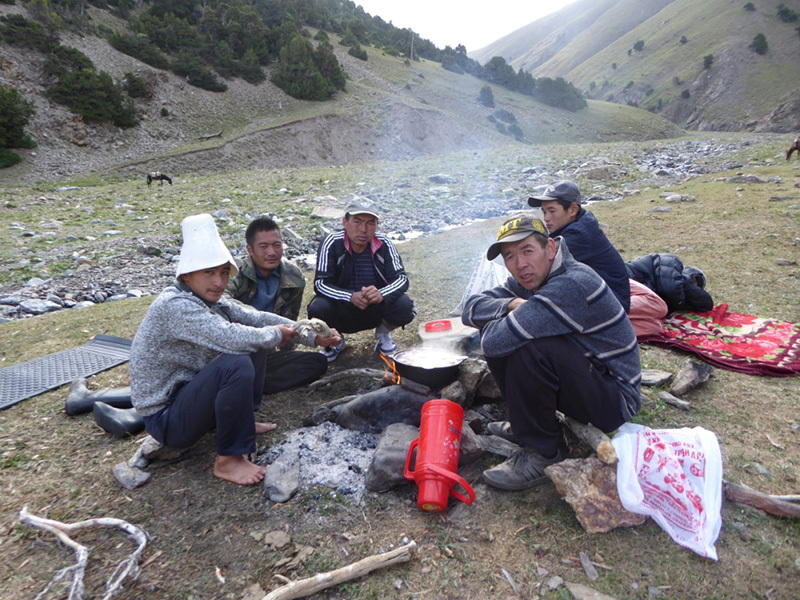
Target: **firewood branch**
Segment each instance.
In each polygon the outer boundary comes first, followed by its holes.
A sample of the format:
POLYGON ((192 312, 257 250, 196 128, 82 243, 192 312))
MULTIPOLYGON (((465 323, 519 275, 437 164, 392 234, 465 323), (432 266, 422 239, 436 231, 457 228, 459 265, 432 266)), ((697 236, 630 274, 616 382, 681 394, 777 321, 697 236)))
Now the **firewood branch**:
POLYGON ((122 589, 122 583, 128 576, 135 580, 140 573, 139 562, 147 542, 147 535, 144 530, 123 520, 114 518, 95 518, 69 524, 36 516, 29 513, 26 506, 19 512, 19 519, 22 524, 49 532, 56 536, 62 544, 73 550, 77 563, 63 569, 53 576, 44 589, 35 599, 43 598, 53 585, 69 576, 72 580, 68 600, 84 600, 84 577, 89 556, 89 549, 71 539, 70 534, 85 529, 101 527, 107 527, 120 529, 133 538, 137 545, 136 549, 116 567, 106 582, 106 592, 102 600, 108 600, 122 589))
POLYGON ((583 424, 565 415, 559 411, 556 411, 556 416, 560 422, 571 430, 576 436, 595 450, 599 459, 606 464, 613 465, 618 462, 618 457, 609 437, 603 432, 596 427, 590 424, 583 424))
POLYGON ((731 501, 752 506, 770 514, 781 517, 796 518, 800 518, 800 504, 795 504, 797 496, 773 496, 759 492, 744 485, 731 483, 726 481, 724 484, 724 490, 726 498, 731 501))
POLYGON ((317 592, 360 577, 378 569, 409 561, 416 550, 416 543, 413 541, 392 551, 367 557, 348 566, 325 573, 320 573, 312 577, 295 581, 274 590, 265 596, 262 600, 291 600, 308 596, 317 592))

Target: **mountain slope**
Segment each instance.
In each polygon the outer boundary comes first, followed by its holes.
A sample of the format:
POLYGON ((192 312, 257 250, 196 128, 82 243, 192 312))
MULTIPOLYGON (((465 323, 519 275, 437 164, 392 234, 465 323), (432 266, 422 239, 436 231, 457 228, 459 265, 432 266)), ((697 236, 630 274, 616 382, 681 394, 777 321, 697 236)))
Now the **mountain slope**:
MULTIPOLYGON (((577 113, 547 106, 527 97, 493 85, 496 108, 487 108, 476 101, 484 82, 468 75, 458 75, 442 69, 441 64, 425 60, 409 64, 368 47, 369 59, 365 62, 348 55, 345 48, 334 42, 334 52, 348 74, 347 91, 324 103, 295 100, 267 81, 256 86, 237 79, 227 80, 228 90, 220 94, 192 87, 172 73, 156 69, 112 49, 104 39, 89 35, 61 34, 61 42, 86 54, 99 70, 106 71, 117 81, 127 72, 134 72, 152 84, 152 98, 136 103, 142 119, 141 126, 124 130, 106 125, 86 124, 62 107, 50 103, 43 95, 45 89, 36 57, 30 57, 12 47, 0 45, 0 84, 15 86, 38 110, 28 130, 40 146, 23 154, 25 161, 0 173, 2 180, 51 180, 95 171, 143 174, 149 170, 174 172, 345 164, 349 162, 400 158, 507 144, 523 145, 500 132, 489 118, 495 109, 505 109, 515 115, 528 143, 664 138, 680 135, 681 131, 664 118, 636 109, 596 101, 577 113), (219 137, 200 139, 221 132, 219 137)), ((100 10, 90 7, 91 21, 107 30, 125 30, 127 24, 100 10)), ((25 11, 19 7, 0 5, 0 14, 25 11)))
POLYGON ((786 23, 778 19, 776 6, 758 5, 755 11, 746 11, 738 0, 707 0, 701 3, 689 0, 581 0, 552 15, 528 25, 469 56, 483 63, 496 55, 502 56, 516 69, 521 68, 537 76, 564 77, 585 91, 592 98, 634 104, 662 114, 680 126, 702 130, 749 130, 786 132, 800 129, 800 74, 798 22, 786 23), (766 36, 770 49, 763 56, 748 48, 759 32, 766 36), (645 42, 641 52, 632 49, 639 40, 645 42), (711 68, 704 68, 704 57, 711 55, 711 68))

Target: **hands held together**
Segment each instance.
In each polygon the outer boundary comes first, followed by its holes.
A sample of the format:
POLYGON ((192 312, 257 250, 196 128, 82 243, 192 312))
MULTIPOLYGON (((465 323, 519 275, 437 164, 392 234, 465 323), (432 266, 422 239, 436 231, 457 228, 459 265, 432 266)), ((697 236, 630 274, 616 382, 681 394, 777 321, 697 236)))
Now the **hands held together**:
POLYGON ((366 309, 370 304, 378 304, 383 301, 383 297, 379 290, 374 286, 367 286, 369 287, 364 287, 359 291, 354 291, 351 296, 350 301, 353 304, 358 308, 362 310, 366 309))

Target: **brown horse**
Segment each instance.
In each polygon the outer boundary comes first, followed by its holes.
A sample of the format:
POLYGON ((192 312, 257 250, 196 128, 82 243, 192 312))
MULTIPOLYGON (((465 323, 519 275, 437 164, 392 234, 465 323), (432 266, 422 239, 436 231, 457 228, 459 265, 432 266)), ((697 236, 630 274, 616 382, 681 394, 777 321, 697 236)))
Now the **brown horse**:
POLYGON ((800 135, 794 141, 790 147, 787 151, 786 155, 786 159, 789 160, 793 152, 798 151, 798 157, 800 160, 800 135))
POLYGON ((171 178, 165 174, 158 172, 150 172, 147 176, 147 183, 148 187, 153 181, 160 181, 162 186, 164 181, 167 181, 171 186, 173 182, 171 178))

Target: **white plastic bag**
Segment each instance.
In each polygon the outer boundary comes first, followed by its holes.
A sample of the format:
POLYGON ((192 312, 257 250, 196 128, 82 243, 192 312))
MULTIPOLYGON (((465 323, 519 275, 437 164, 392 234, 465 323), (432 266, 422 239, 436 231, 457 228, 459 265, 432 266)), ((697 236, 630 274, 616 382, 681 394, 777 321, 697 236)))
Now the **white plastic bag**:
POLYGON ((679 544, 692 550, 702 556, 718 560, 714 545, 721 529, 722 463, 719 445, 715 434, 700 427, 656 430, 626 422, 611 441, 619 457, 617 472, 617 487, 622 504, 627 511, 650 516, 679 544))

